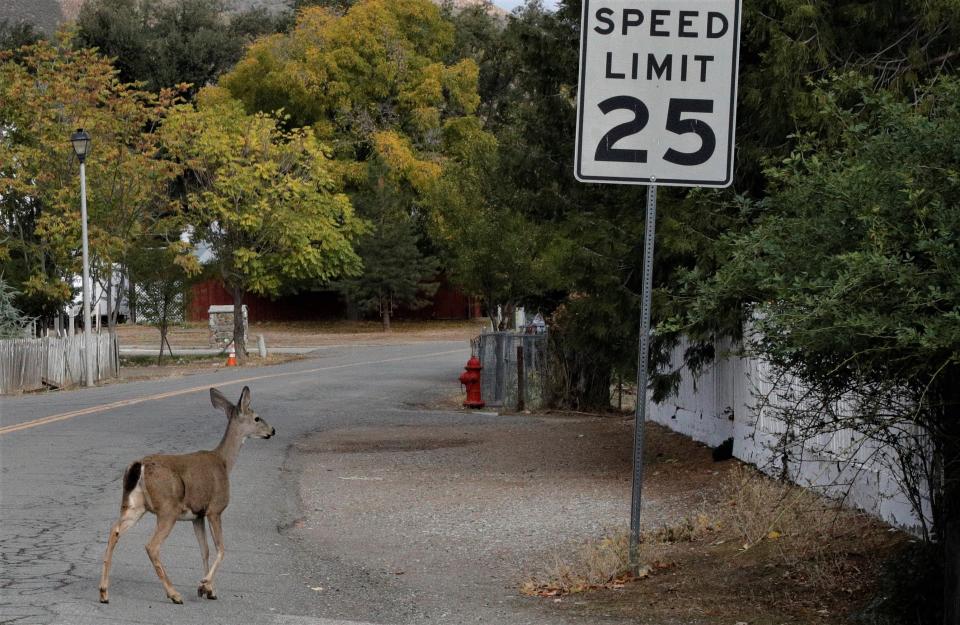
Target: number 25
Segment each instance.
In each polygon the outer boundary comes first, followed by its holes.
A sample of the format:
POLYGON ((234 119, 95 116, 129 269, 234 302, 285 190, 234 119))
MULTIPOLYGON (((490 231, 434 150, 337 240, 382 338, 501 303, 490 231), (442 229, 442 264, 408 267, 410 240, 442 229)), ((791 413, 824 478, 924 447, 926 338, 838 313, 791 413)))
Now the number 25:
MULTIPOLYGON (((703 164, 711 158, 716 148, 716 139, 714 131, 706 122, 696 118, 680 119, 684 113, 713 113, 713 100, 673 98, 669 101, 668 112, 665 129, 679 135, 695 132, 701 139, 701 147, 694 152, 683 152, 670 148, 663 154, 663 160, 677 165, 692 166, 703 164)), ((617 148, 613 147, 620 139, 641 132, 649 120, 649 110, 641 100, 631 96, 622 95, 612 97, 600 102, 598 106, 604 114, 621 109, 633 111, 634 119, 616 126, 609 130, 600 141, 595 153, 595 159, 601 161, 647 163, 647 150, 617 148)))

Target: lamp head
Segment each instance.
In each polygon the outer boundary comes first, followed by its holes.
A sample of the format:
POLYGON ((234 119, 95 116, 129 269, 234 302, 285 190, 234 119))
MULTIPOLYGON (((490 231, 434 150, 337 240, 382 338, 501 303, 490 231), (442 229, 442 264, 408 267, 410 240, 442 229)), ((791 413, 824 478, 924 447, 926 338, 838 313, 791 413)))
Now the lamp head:
POLYGON ((90 150, 91 144, 91 139, 88 133, 81 128, 72 134, 70 138, 74 151, 81 163, 83 163, 90 150))

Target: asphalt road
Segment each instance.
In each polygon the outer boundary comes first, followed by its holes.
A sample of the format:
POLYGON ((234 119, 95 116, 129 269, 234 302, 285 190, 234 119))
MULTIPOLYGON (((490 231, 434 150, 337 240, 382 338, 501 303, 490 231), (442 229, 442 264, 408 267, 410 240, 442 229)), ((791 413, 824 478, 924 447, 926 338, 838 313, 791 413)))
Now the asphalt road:
POLYGON ((265 368, 220 370, 214 373, 0 399, 0 623, 85 625, 117 623, 330 625, 363 622, 392 623, 406 613, 363 586, 369 572, 345 562, 325 561, 322 553, 287 530, 303 518, 298 490, 301 468, 287 456, 297 441, 326 430, 380 424, 406 410, 405 420, 420 418, 414 406, 433 395, 458 389, 456 378, 469 353, 464 343, 441 343, 332 349, 308 359, 265 368), (195 590, 202 573, 201 559, 190 524, 180 522, 160 552, 170 577, 187 602, 177 606, 167 600, 142 548, 154 529, 151 514, 123 536, 114 555, 110 605, 97 603, 98 579, 107 533, 118 512, 122 471, 132 461, 151 452, 179 453, 216 446, 226 423, 223 415, 210 405, 207 388, 216 386, 235 399, 245 383, 251 387, 253 407, 277 429, 276 438, 247 441, 231 476, 231 504, 224 515, 226 557, 216 580, 220 601, 197 600, 195 590), (320 577, 340 579, 345 598, 336 600, 336 587, 320 601, 320 577))

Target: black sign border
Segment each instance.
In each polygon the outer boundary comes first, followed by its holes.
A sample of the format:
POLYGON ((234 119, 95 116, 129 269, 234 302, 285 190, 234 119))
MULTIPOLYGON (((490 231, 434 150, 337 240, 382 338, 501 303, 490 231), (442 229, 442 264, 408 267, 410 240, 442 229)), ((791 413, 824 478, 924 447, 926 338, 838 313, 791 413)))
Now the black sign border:
POLYGON ((589 183, 601 183, 684 186, 705 186, 723 188, 730 186, 732 182, 732 176, 736 111, 736 100, 738 81, 741 6, 741 0, 734 0, 735 15, 734 20, 730 106, 730 116, 728 132, 728 148, 726 170, 726 177, 721 181, 674 179, 653 179, 646 177, 585 176, 582 172, 582 128, 584 112, 584 102, 585 66, 587 50, 587 30, 590 0, 583 0, 583 12, 581 18, 581 54, 580 59, 575 166, 575 176, 579 181, 589 183))

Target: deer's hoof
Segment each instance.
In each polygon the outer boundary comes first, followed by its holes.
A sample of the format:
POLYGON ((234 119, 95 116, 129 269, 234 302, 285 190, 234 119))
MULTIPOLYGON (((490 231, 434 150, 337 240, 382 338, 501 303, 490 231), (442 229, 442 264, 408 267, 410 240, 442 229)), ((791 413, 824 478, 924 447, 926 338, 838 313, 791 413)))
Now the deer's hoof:
POLYGON ((216 600, 217 598, 212 587, 203 583, 201 583, 197 590, 197 594, 199 598, 205 597, 210 600, 216 600))
POLYGON ((170 595, 169 597, 173 603, 180 605, 182 605, 183 601, 182 597, 178 594, 173 594, 175 595, 170 595))
POLYGON ((99 600, 100 602, 105 604, 109 603, 108 592, 104 589, 100 589, 99 594, 99 600))

